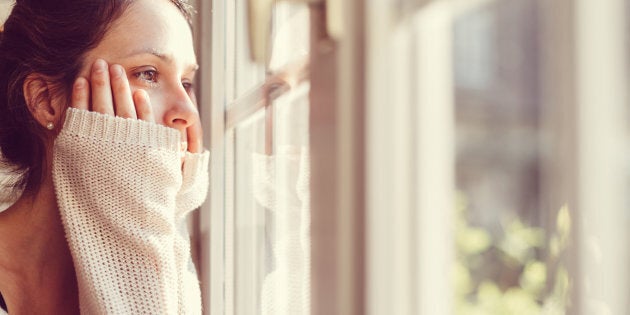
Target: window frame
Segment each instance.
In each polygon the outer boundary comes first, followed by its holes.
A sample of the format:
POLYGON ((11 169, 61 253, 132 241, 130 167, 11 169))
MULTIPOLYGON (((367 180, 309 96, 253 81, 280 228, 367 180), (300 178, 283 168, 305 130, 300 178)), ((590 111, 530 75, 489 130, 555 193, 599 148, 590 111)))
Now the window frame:
MULTIPOLYGON (((390 0, 381 2, 343 1, 343 36, 337 41, 330 40, 325 33, 325 13, 320 4, 311 4, 312 14, 310 69, 311 93, 310 133, 312 172, 312 314, 379 314, 398 304, 403 312, 427 311, 425 305, 448 298, 448 284, 431 293, 423 283, 441 272, 452 257, 448 251, 440 252, 441 264, 413 265, 432 253, 427 245, 432 236, 423 227, 433 206, 448 207, 453 198, 452 144, 453 122, 448 118, 452 110, 448 106, 439 112, 438 123, 426 120, 431 96, 423 92, 431 89, 424 79, 418 93, 398 100, 410 106, 417 100, 420 107, 385 110, 382 104, 389 103, 396 87, 383 87, 380 75, 396 52, 392 50, 379 55, 379 49, 390 49, 388 36, 413 15, 403 9, 426 10, 433 4, 450 2, 455 6, 452 15, 471 3, 467 1, 417 1, 390 0), (392 137, 401 135, 401 129, 382 133, 382 123, 396 124, 405 113, 419 118, 417 127, 408 121, 402 123, 422 135, 416 140, 403 134, 399 142, 391 142, 392 137), (394 164, 388 152, 405 152, 413 157, 401 160, 383 180, 381 171, 384 162, 394 164), (432 145, 422 136, 441 132, 447 135, 445 148, 440 152, 431 152, 432 145), (388 185, 401 177, 411 186, 417 185, 418 189, 392 190, 388 185), (438 186, 418 180, 433 172, 443 179, 438 186), (391 217, 384 212, 397 199, 401 209, 391 217), (393 248, 377 239, 400 241, 400 248, 393 248), (400 265, 387 257, 392 252, 396 258, 410 259, 400 265), (411 222, 407 229, 397 229, 400 222, 411 222), (414 175, 404 174, 407 169, 414 170, 414 175), (410 144, 416 149, 404 148, 410 144)), ((599 174, 597 165, 610 165, 617 170, 625 169, 618 156, 627 156, 618 132, 628 127, 628 94, 619 86, 629 86, 627 32, 618 27, 627 27, 628 9, 619 10, 625 0, 612 0, 606 3, 565 0, 553 2, 539 0, 541 22, 546 31, 541 44, 544 48, 542 64, 543 108, 548 106, 543 129, 552 134, 553 147, 546 165, 548 194, 544 203, 559 205, 568 200, 575 225, 571 247, 567 254, 569 271, 574 281, 572 313, 587 314, 585 273, 599 284, 607 283, 611 273, 601 274, 595 265, 587 264, 584 219, 603 215, 605 224, 593 226, 591 232, 602 235, 611 243, 623 228, 621 218, 628 198, 618 188, 623 185, 615 172, 599 174), (611 139, 616 145, 593 140, 588 134, 594 127, 600 130, 599 138, 611 139), (586 206, 608 203, 614 210, 601 214, 586 206), (600 77, 589 76, 589 70, 602 68, 600 77), (613 37, 596 36, 595 26, 613 37), (612 88, 596 90, 602 79, 612 88), (598 112, 587 106, 598 101, 598 112), (608 186, 608 194, 593 194, 608 186), (606 55, 600 55, 600 47, 606 47, 606 55), (579 150, 586 145, 596 149, 579 150)), ((227 314, 224 303, 228 268, 220 251, 225 243, 226 202, 231 188, 226 186, 226 129, 269 102, 259 101, 254 108, 240 104, 265 94, 267 90, 262 86, 236 101, 226 114, 225 108, 230 98, 224 79, 231 75, 225 67, 227 38, 225 0, 197 1, 200 54, 200 108, 205 129, 204 136, 212 152, 210 199, 202 206, 197 225, 201 251, 200 265, 203 300, 210 314, 227 314)), ((450 47, 444 42, 430 50, 424 34, 400 32, 400 36, 421 39, 410 48, 449 69, 444 59, 432 59, 450 47)), ((626 269, 630 255, 627 249, 612 246, 604 249, 612 257, 621 257, 620 262, 609 265, 609 271, 618 272, 628 279, 626 269)), ((447 210, 437 218, 439 240, 448 241, 449 214, 447 210)), ((627 313, 629 307, 613 293, 600 297, 611 303, 614 313, 627 313)), ((415 64, 422 80, 432 68, 425 64, 415 64)), ((630 280, 618 284, 615 292, 627 293, 630 280)), ((280 94, 285 88, 282 83, 276 87, 280 94)), ((447 97, 442 89, 438 97, 447 97)), ((550 226, 556 218, 548 217, 550 226)), ((450 79, 442 76, 443 84, 450 79)))
POLYGON ((211 151, 210 168, 210 189, 207 201, 201 206, 199 214, 193 221, 194 239, 198 241, 199 258, 196 262, 198 267, 205 314, 233 314, 233 301, 226 300, 233 296, 228 293, 234 289, 231 277, 234 273, 234 267, 226 258, 233 238, 228 236, 234 234, 233 213, 225 210, 233 207, 232 203, 234 191, 233 164, 234 141, 228 142, 227 138, 234 137, 234 127, 263 108, 265 110, 266 138, 266 153, 270 155, 273 145, 273 101, 291 89, 291 85, 298 85, 308 78, 309 69, 307 60, 298 60, 273 73, 269 73, 264 80, 245 93, 236 96, 234 83, 236 74, 228 66, 234 63, 236 32, 228 11, 237 9, 233 1, 217 0, 207 1, 196 0, 195 5, 198 13, 194 22, 195 36, 200 67, 199 83, 197 92, 202 122, 204 126, 204 141, 211 151))

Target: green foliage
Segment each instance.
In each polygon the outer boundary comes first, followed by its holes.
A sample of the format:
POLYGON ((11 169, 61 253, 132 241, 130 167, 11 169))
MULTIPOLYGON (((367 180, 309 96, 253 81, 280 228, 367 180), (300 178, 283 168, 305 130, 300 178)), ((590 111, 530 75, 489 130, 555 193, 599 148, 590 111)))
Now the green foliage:
POLYGON ((467 203, 465 197, 460 196, 457 203, 458 207, 456 223, 456 239, 457 257, 454 267, 454 280, 456 299, 456 313, 463 315, 486 315, 490 314, 521 315, 541 314, 554 315, 565 314, 570 283, 567 271, 561 263, 561 256, 568 242, 571 225, 568 207, 563 207, 559 210, 556 221, 556 228, 546 240, 544 229, 527 225, 518 218, 511 220, 505 224, 502 233, 491 234, 489 230, 479 227, 470 226, 466 219, 467 203))

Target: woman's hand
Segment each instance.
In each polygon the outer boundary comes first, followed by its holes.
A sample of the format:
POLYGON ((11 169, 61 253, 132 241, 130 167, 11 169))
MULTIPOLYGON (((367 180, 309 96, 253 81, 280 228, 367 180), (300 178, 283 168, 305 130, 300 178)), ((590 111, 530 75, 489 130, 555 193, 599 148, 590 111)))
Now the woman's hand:
POLYGON ((103 59, 97 59, 92 66, 90 74, 90 78, 89 83, 86 78, 80 77, 75 81, 72 99, 72 107, 79 109, 90 110, 103 114, 127 118, 138 119, 153 122, 154 119, 149 98, 145 90, 139 89, 132 94, 124 68, 119 65, 113 65, 109 66, 103 59))
MULTIPOLYGON (((127 118, 143 120, 149 122, 155 122, 148 93, 142 89, 138 89, 132 93, 124 67, 116 64, 110 65, 102 59, 97 59, 91 67, 89 80, 83 77, 78 77, 73 86, 71 107, 79 109, 89 110, 103 114, 127 118)), ((196 121, 186 129, 187 150, 192 153, 199 153, 203 151, 201 122, 198 116, 196 121)))

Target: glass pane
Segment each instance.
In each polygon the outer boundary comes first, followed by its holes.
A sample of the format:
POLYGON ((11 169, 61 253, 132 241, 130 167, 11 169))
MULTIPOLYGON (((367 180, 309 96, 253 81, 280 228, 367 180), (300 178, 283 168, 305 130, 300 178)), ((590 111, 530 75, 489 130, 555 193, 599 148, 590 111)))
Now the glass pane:
POLYGON ((270 109, 258 111, 253 117, 235 127, 235 135, 234 230, 233 252, 234 276, 234 314, 308 314, 310 309, 310 223, 308 127, 309 104, 308 99, 309 84, 303 84, 273 102, 274 136, 273 154, 265 154, 269 139, 265 137, 270 109))
POLYGON ((234 308, 235 314, 256 314, 260 307, 260 293, 263 279, 268 264, 267 237, 266 233, 268 210, 258 203, 256 184, 259 180, 259 174, 253 162, 256 155, 264 153, 265 145, 265 111, 261 110, 235 128, 234 180, 234 240, 233 244, 234 260, 234 308))
POLYGON ((272 55, 269 64, 269 71, 274 72, 304 58, 308 55, 310 44, 310 38, 309 34, 310 22, 309 11, 308 6, 301 3, 278 2, 275 7, 272 40, 272 55))
MULTIPOLYGON (((234 188, 234 195, 226 195, 227 212, 233 211, 233 221, 229 221, 230 213, 226 214, 226 262, 233 267, 233 273, 227 272, 226 280, 233 282, 226 285, 227 314, 310 314, 310 209, 308 132, 309 110, 309 84, 300 81, 304 76, 300 67, 290 69, 286 66, 305 59, 308 55, 309 30, 308 7, 304 5, 294 5, 278 4, 274 10, 272 25, 273 50, 269 72, 283 71, 282 82, 288 91, 277 99, 236 125, 234 129, 234 157, 226 157, 234 162, 234 170, 227 169, 228 184, 234 188), (233 225, 233 239, 230 238, 230 225, 233 225), (233 174, 234 180, 233 185, 229 180, 233 174)), ((250 63, 245 31, 237 27, 234 33, 236 42, 235 93, 239 103, 237 110, 258 106, 264 101, 255 97, 242 98, 244 94, 256 88, 262 93, 268 92, 259 76, 261 67, 250 63)), ((245 26, 244 1, 238 0, 235 8, 237 25, 245 26)))
POLYGON ((245 93, 255 88, 263 83, 265 78, 265 69, 263 65, 259 65, 252 62, 250 56, 248 31, 247 16, 247 0, 237 0, 235 3, 235 30, 233 39, 235 46, 233 52, 228 46, 228 54, 233 54, 236 62, 232 65, 228 64, 227 72, 232 72, 234 76, 234 98, 237 99, 245 93))
POLYGON ((457 250, 456 280, 457 312, 461 314, 538 314, 543 311, 563 313, 566 306, 568 283, 566 269, 558 262, 568 239, 568 211, 560 204, 552 205, 545 202, 543 159, 544 148, 539 87, 539 65, 537 0, 498 0, 488 2, 456 17, 454 27, 454 47, 456 143, 456 184, 459 192, 456 242, 457 250))
POLYGON ((264 82, 266 73, 273 73, 308 55, 309 47, 309 13, 308 8, 305 4, 279 3, 274 6, 273 17, 270 26, 271 38, 270 36, 272 50, 267 67, 252 62, 250 57, 248 27, 247 22, 247 0, 237 0, 233 6, 228 6, 228 14, 233 14, 235 23, 233 26, 228 25, 228 36, 234 36, 228 42, 233 43, 234 52, 231 47, 227 47, 228 56, 227 70, 234 78, 234 86, 232 100, 237 99, 246 93, 258 87, 264 82))
POLYGON ((304 84, 274 101, 274 155, 267 157, 260 157, 259 163, 263 168, 267 182, 260 185, 264 190, 260 191, 261 200, 270 212, 267 232, 270 248, 268 252, 272 262, 264 279, 262 296, 263 302, 262 314, 310 314, 310 165, 308 143, 309 100, 308 96, 309 88, 308 84, 304 84))

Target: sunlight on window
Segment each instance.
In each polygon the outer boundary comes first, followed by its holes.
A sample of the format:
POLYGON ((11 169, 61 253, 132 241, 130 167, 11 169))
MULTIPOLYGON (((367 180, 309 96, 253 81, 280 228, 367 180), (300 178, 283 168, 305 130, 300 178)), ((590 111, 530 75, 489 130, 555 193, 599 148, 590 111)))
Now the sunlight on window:
POLYGON ((566 206, 558 211, 556 231, 550 231, 550 238, 547 238, 543 229, 527 225, 517 218, 510 220, 504 225, 502 233, 496 233, 494 237, 485 229, 469 225, 466 218, 468 205, 465 196, 459 195, 456 224, 457 230, 456 240, 457 256, 454 273, 457 314, 565 314, 569 296, 569 281, 567 271, 560 258, 566 248, 570 230, 569 212, 566 206), (546 251, 550 253, 548 261, 544 261, 540 258, 546 251), (556 275, 548 279, 549 274, 556 275), (555 269, 552 273, 549 268, 555 269), (550 239, 548 244, 545 239, 550 239))
POLYGON ((570 283, 564 257, 569 239, 570 223, 568 207, 557 208, 556 229, 547 222, 547 213, 555 209, 544 209, 541 181, 545 179, 542 168, 540 135, 542 131, 540 116, 541 98, 538 87, 538 65, 540 52, 536 48, 540 34, 536 24, 531 22, 537 19, 537 1, 500 0, 487 3, 455 18, 454 53, 457 142, 456 182, 459 192, 456 225, 456 261, 454 272, 457 314, 564 314, 568 303, 570 283))

